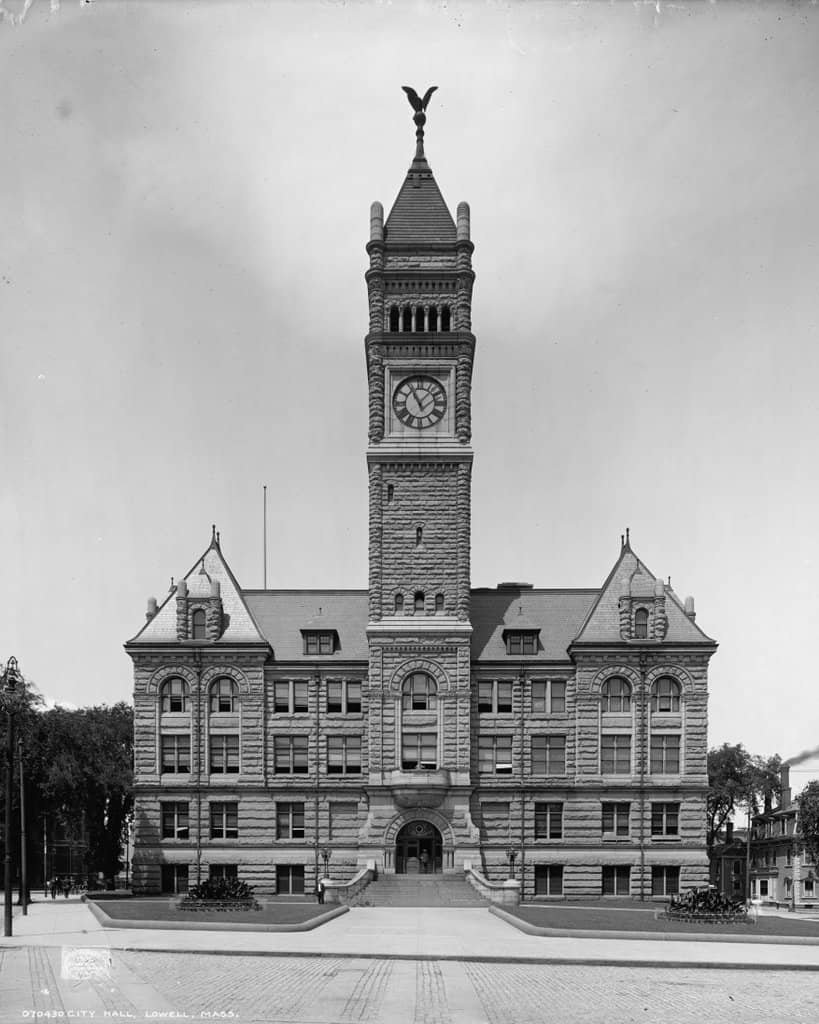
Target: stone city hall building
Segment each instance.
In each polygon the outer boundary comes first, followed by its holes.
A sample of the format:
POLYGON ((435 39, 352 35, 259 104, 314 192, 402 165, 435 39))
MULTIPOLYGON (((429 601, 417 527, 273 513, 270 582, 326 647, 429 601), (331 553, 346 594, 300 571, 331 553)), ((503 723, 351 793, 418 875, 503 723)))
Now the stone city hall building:
POLYGON ((696 624, 692 599, 681 602, 669 585, 650 573, 623 537, 619 557, 601 588, 541 589, 520 582, 473 590, 470 581, 471 382, 475 341, 471 320, 473 273, 469 207, 461 202, 453 220, 423 152, 424 102, 416 99, 417 151, 386 221, 380 202, 371 206, 366 279, 370 314, 365 346, 369 393, 369 590, 243 590, 227 564, 217 536, 160 607, 151 599, 146 624, 125 646, 134 663, 136 794, 133 884, 139 892, 178 892, 207 876, 237 875, 263 893, 309 893, 321 874, 347 880, 371 860, 381 874, 464 873, 465 863, 496 883, 515 871, 525 896, 667 895, 708 880, 705 846, 707 667, 717 645, 696 624))

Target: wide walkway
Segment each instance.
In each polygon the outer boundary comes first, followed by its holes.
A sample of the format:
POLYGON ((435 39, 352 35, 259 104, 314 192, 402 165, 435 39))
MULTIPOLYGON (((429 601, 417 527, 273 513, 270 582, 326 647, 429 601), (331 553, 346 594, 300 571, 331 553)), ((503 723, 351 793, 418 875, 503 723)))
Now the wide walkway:
POLYGON ((772 943, 710 942, 529 936, 482 909, 422 908, 356 908, 308 932, 238 932, 203 930, 123 929, 102 926, 83 902, 73 899, 34 902, 25 918, 15 906, 13 938, 0 938, 0 951, 5 946, 45 946, 235 954, 382 957, 623 964, 798 968, 819 971, 819 945, 772 943))

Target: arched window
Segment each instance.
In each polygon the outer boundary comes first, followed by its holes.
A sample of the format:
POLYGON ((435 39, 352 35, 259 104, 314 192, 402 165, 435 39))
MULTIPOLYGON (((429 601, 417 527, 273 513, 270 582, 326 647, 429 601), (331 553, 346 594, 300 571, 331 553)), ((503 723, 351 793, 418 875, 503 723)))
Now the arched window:
POLYGON ((624 678, 615 676, 607 680, 602 687, 602 711, 617 713, 630 711, 631 691, 631 686, 624 678))
POLYGON ((437 593, 435 599, 435 607, 436 613, 443 612, 444 608, 444 595, 441 593, 437 593))
POLYGON ((651 700, 652 712, 667 713, 678 713, 680 709, 680 686, 678 682, 670 677, 661 677, 655 681, 652 687, 651 700))
POLYGON ((417 613, 423 613, 425 605, 425 596, 423 591, 417 591, 414 595, 414 611, 417 613))
POLYGON ((392 503, 394 499, 394 484, 387 484, 387 502, 392 503))
POLYGON ((450 332, 450 327, 451 319, 449 306, 444 306, 442 310, 441 323, 441 332, 450 332))
POLYGON ((389 331, 395 333, 399 331, 399 311, 397 306, 391 306, 389 313, 389 331))
POLYGON ((399 593, 395 595, 394 602, 394 606, 395 614, 402 614, 404 609, 404 599, 403 595, 399 593))
POLYGON ((644 639, 648 637, 648 627, 649 613, 647 609, 643 608, 639 608, 635 611, 634 620, 634 637, 638 639, 644 639))
POLYGON ((206 617, 204 609, 195 609, 192 614, 192 639, 197 640, 202 640, 206 639, 206 617))
POLYGON ((425 672, 416 672, 405 679, 402 688, 402 710, 407 711, 418 711, 437 710, 437 686, 434 680, 425 672))
POLYGON ((422 545, 423 541, 423 527, 419 525, 416 529, 416 546, 422 545))
POLYGON ((438 330, 438 316, 437 307, 433 306, 430 306, 428 324, 430 333, 438 330))
POLYGON ((209 692, 211 713, 232 712, 236 710, 238 689, 234 681, 227 677, 220 677, 211 684, 209 692))
POLYGON ((178 712, 188 712, 189 688, 187 682, 180 677, 172 677, 163 682, 160 692, 161 698, 161 709, 163 713, 178 712))
POLYGON ((412 315, 411 308, 407 306, 402 309, 402 330, 409 333, 412 329, 412 315))

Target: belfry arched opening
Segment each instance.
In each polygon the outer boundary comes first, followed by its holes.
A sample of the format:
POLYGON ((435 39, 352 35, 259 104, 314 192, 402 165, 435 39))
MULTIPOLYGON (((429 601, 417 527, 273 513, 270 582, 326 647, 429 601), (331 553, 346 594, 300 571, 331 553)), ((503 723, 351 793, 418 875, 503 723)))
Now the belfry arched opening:
POLYGON ((440 831, 431 823, 421 820, 415 820, 408 823, 402 827, 396 838, 395 863, 397 874, 413 874, 440 873, 443 869, 443 843, 440 831))

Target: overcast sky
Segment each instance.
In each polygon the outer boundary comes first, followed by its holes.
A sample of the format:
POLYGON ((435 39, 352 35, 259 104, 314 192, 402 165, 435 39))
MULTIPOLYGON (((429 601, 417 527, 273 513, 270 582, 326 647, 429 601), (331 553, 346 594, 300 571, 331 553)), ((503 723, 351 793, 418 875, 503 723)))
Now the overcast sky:
POLYGON ((0 115, 0 368, 2 595, 1 658, 13 654, 47 698, 82 705, 130 698, 132 665, 120 646, 142 626, 147 596, 163 597, 206 547, 215 521, 228 562, 246 588, 262 584, 262 485, 268 484, 270 587, 367 587, 367 521, 364 249, 373 199, 391 207, 414 151, 412 112, 399 86, 440 86, 428 110, 427 155, 448 206, 471 202, 475 270, 473 586, 514 579, 546 587, 600 587, 615 560, 627 525, 637 554, 682 596, 695 595, 698 623, 721 643, 711 667, 710 743, 743 741, 753 752, 789 755, 818 743, 819 705, 812 663, 819 619, 818 349, 819 10, 815 4, 356 3, 70 2, 0 0, 0 61, 5 89, 0 115))

